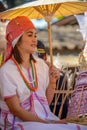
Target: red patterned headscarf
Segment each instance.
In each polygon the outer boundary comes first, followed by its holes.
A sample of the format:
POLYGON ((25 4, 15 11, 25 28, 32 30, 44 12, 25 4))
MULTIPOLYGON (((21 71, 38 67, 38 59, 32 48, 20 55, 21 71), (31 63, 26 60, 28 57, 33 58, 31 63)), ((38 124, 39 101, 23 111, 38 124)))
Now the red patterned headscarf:
POLYGON ((31 21, 25 16, 19 16, 15 18, 10 21, 7 26, 6 31, 6 37, 7 41, 6 54, 5 61, 6 61, 11 57, 12 53, 12 51, 14 47, 19 39, 23 34, 25 32, 30 29, 35 29, 35 27, 31 21))

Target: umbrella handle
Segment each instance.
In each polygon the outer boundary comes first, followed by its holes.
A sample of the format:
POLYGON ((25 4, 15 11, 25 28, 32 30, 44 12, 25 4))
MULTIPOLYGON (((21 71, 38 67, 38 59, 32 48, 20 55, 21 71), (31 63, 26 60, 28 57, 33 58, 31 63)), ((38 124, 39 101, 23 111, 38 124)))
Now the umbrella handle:
POLYGON ((47 21, 48 27, 48 39, 50 50, 50 57, 51 65, 53 65, 53 58, 52 45, 51 32, 51 26, 49 21, 47 21))

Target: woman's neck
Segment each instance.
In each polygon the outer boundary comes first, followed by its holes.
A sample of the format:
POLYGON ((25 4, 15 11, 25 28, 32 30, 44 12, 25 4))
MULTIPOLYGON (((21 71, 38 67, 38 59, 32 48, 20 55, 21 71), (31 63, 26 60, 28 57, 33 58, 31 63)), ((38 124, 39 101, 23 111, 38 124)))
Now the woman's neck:
POLYGON ((29 69, 30 65, 30 55, 29 54, 27 55, 22 55, 23 62, 21 64, 25 69, 29 69))

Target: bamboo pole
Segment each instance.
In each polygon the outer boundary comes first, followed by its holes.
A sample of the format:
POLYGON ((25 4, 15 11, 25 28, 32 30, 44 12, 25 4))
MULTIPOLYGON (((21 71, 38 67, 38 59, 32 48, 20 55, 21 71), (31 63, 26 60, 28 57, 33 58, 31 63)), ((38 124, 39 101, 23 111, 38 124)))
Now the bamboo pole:
POLYGON ((53 58, 52 45, 51 32, 51 26, 49 21, 47 21, 48 27, 48 39, 50 51, 50 60, 52 66, 53 64, 53 58))

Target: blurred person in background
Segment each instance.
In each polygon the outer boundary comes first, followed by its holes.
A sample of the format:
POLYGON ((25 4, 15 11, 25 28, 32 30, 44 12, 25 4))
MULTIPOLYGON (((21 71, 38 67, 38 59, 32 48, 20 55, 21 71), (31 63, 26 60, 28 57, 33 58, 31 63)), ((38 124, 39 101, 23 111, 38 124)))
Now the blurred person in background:
POLYGON ((38 57, 44 60, 45 61, 47 61, 47 55, 45 46, 41 40, 38 40, 37 43, 37 53, 38 57))

